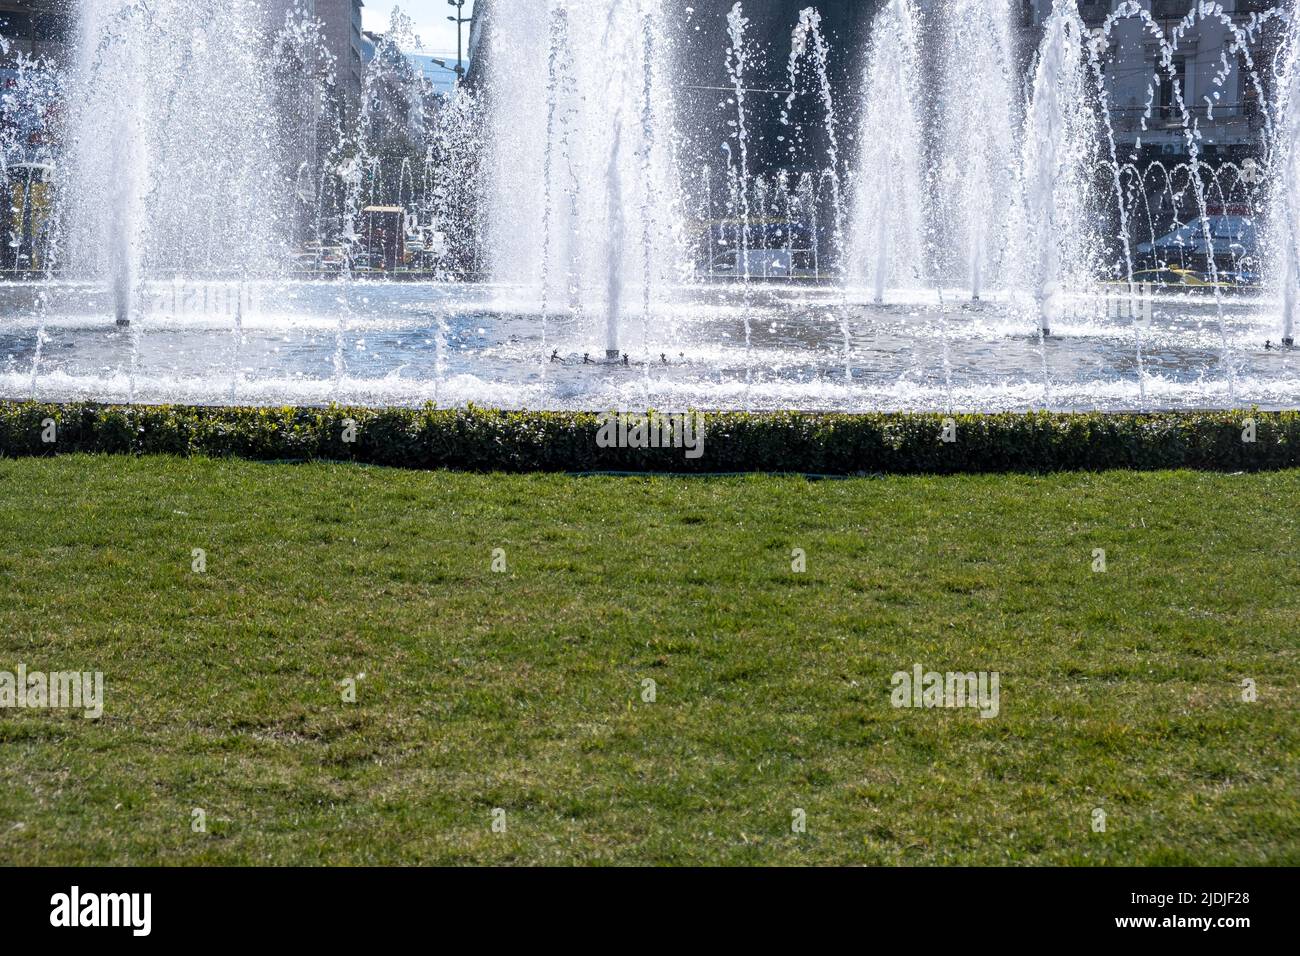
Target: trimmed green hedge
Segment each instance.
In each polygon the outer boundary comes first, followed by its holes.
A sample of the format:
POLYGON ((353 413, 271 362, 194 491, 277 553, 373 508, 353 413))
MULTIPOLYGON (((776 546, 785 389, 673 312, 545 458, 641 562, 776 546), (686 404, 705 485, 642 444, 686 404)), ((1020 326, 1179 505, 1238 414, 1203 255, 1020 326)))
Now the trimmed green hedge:
POLYGON ((0 402, 0 455, 12 457, 76 452, 226 457, 260 460, 347 460, 402 468, 484 471, 620 471, 680 473, 776 472, 832 475, 1003 472, 1123 469, 1268 470, 1300 466, 1300 412, 1273 413, 1254 411, 1133 414, 1012 414, 955 416, 956 442, 941 440, 945 416, 936 414, 707 413, 703 417, 705 434, 702 458, 688 459, 681 448, 599 448, 596 441, 601 418, 595 413, 504 411, 480 409, 243 408, 16 403, 0 402), (1247 418, 1255 422, 1255 442, 1242 440, 1247 418), (343 441, 347 420, 355 421, 355 441, 343 441))

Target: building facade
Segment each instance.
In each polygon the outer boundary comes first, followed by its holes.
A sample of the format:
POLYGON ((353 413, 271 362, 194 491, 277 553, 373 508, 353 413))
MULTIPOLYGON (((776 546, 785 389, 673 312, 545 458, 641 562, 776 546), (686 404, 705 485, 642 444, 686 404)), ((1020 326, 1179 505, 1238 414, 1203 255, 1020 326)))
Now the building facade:
POLYGON ((0 60, 0 91, 6 95, 0 103, 0 148, 6 166, 27 162, 48 162, 53 149, 62 108, 62 88, 59 80, 60 68, 67 63, 74 24, 67 12, 67 0, 0 0, 0 37, 4 38, 0 60))
POLYGON ((58 62, 63 60, 75 26, 67 0, 0 0, 0 35, 8 42, 8 49, 0 58, 0 66, 9 67, 20 53, 34 59, 45 58, 58 62))
MULTIPOLYGON (((283 25, 287 14, 295 9, 321 21, 326 44, 335 59, 338 85, 343 95, 355 103, 360 97, 363 75, 362 0, 258 0, 266 13, 268 29, 274 30, 283 25)), ((73 0, 0 0, 0 33, 8 42, 9 49, 0 59, 0 68, 9 66, 19 53, 35 58, 44 57, 62 63, 75 36, 76 19, 73 0)))
POLYGON ((262 0, 268 8, 268 15, 272 30, 282 26, 290 13, 298 9, 304 17, 313 17, 320 21, 325 45, 334 59, 336 85, 346 104, 345 111, 354 108, 360 99, 364 73, 364 49, 366 45, 362 30, 362 16, 363 0, 262 0))
POLYGON ((0 0, 0 34, 5 40, 0 56, 0 89, 5 95, 0 112, 0 160, 3 166, 0 188, 0 272, 7 275, 32 275, 44 268, 51 222, 54 161, 62 102, 54 71, 43 69, 43 63, 65 64, 73 25, 62 0, 0 0))
POLYGON ((365 69, 364 52, 365 43, 362 31, 362 16, 363 0, 315 0, 316 14, 324 26, 324 33, 328 47, 335 57, 336 81, 339 91, 352 108, 360 101, 365 69))
MULTIPOLYGON (((1182 22, 1197 5, 1195 0, 1138 0, 1168 40, 1175 41, 1170 62, 1165 65, 1163 45, 1143 17, 1129 16, 1114 21, 1101 51, 1116 145, 1148 159, 1185 156, 1189 150, 1186 116, 1194 121, 1201 158, 1211 161, 1241 158, 1259 150, 1265 121, 1264 108, 1273 95, 1271 69, 1281 38, 1281 20, 1267 16, 1280 5, 1276 0, 1218 0, 1230 24, 1213 15, 1182 22), (1250 43, 1237 42, 1248 31, 1250 43)), ((1036 49, 1043 25, 1052 12, 1053 0, 1022 0, 1020 14, 1028 51, 1036 49)), ((1098 32, 1121 5, 1121 0, 1079 0, 1078 9, 1086 27, 1098 32)))
MULTIPOLYGON (((781 122, 789 89, 788 63, 792 34, 803 8, 813 6, 821 14, 821 28, 830 48, 828 74, 835 101, 845 114, 852 112, 855 93, 860 89, 865 52, 873 20, 882 0, 831 0, 800 2, 793 0, 770 0, 760 3, 745 3, 743 9, 747 21, 746 45, 749 55, 746 79, 751 168, 756 171, 784 168, 797 173, 822 167, 828 145, 820 104, 815 97, 801 97, 795 108, 808 113, 790 118, 803 132, 796 142, 781 122)), ((693 12, 681 15, 683 44, 680 55, 687 79, 679 93, 679 108, 687 120, 686 127, 704 134, 692 151, 707 158, 727 137, 735 110, 728 94, 733 82, 729 75, 727 51, 730 45, 727 16, 734 3, 723 0, 707 0, 689 5, 693 12)))

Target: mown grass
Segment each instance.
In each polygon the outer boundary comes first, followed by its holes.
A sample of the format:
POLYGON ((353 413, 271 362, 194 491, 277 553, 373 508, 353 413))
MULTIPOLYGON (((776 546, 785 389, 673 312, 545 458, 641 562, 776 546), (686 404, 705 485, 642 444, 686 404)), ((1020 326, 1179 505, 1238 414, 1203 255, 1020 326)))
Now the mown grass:
POLYGON ((102 670, 108 688, 105 716, 96 722, 68 712, 0 710, 0 862, 14 864, 700 863, 705 864, 1300 864, 1297 696, 1300 691, 1300 471, 1247 475, 1124 472, 1027 477, 898 478, 815 483, 793 478, 627 479, 400 472, 361 467, 76 456, 0 463, 0 670, 102 670), (1001 714, 892 708, 890 676, 912 667, 1001 673, 1001 714), (357 703, 343 703, 340 681, 359 674, 357 703), (792 548, 807 552, 807 573, 791 572, 792 548), (192 549, 206 550, 207 573, 192 572, 192 549), (1257 681, 1258 701, 1242 702, 1242 679, 1257 681), (794 809, 807 811, 807 833, 791 832, 794 809), (1107 573, 1092 572, 1094 548, 1106 549, 1107 573), (207 832, 192 832, 193 809, 206 811, 207 832), (505 549, 506 573, 491 571, 494 548, 505 549), (493 809, 505 809, 506 833, 492 832, 493 809), (1106 810, 1106 832, 1092 831, 1093 809, 1106 810), (644 679, 656 681, 656 701, 642 701, 644 679))

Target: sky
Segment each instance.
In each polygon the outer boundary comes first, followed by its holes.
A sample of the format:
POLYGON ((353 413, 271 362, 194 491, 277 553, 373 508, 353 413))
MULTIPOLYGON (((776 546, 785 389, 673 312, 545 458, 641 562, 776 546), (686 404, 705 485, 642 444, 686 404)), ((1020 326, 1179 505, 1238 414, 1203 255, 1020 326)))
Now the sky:
MULTIPOLYGON (((434 53, 454 53, 456 48, 456 26, 445 18, 454 13, 454 8, 450 7, 445 0, 365 0, 363 11, 364 26, 368 30, 383 31, 388 28, 392 9, 397 6, 416 23, 416 33, 421 39, 424 51, 434 53)), ((468 17, 472 11, 474 0, 467 0, 463 15, 468 17)), ((468 44, 468 24, 464 36, 468 44)))

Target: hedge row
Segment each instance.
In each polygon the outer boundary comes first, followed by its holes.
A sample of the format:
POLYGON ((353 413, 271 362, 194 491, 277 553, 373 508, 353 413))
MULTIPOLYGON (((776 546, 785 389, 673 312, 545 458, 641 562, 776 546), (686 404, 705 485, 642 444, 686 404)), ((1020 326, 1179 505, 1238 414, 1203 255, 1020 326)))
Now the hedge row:
POLYGON ((1269 413, 1254 411, 1129 414, 1013 414, 953 416, 944 441, 945 416, 932 414, 711 413, 703 415, 703 455, 689 459, 680 448, 601 448, 596 441, 602 421, 595 413, 506 411, 482 409, 241 408, 14 403, 0 402, 0 455, 10 457, 77 452, 232 457, 260 460, 344 460, 415 469, 569 472, 610 471, 685 473, 778 472, 828 475, 1007 472, 1122 469, 1266 470, 1300 466, 1300 412, 1269 413))

